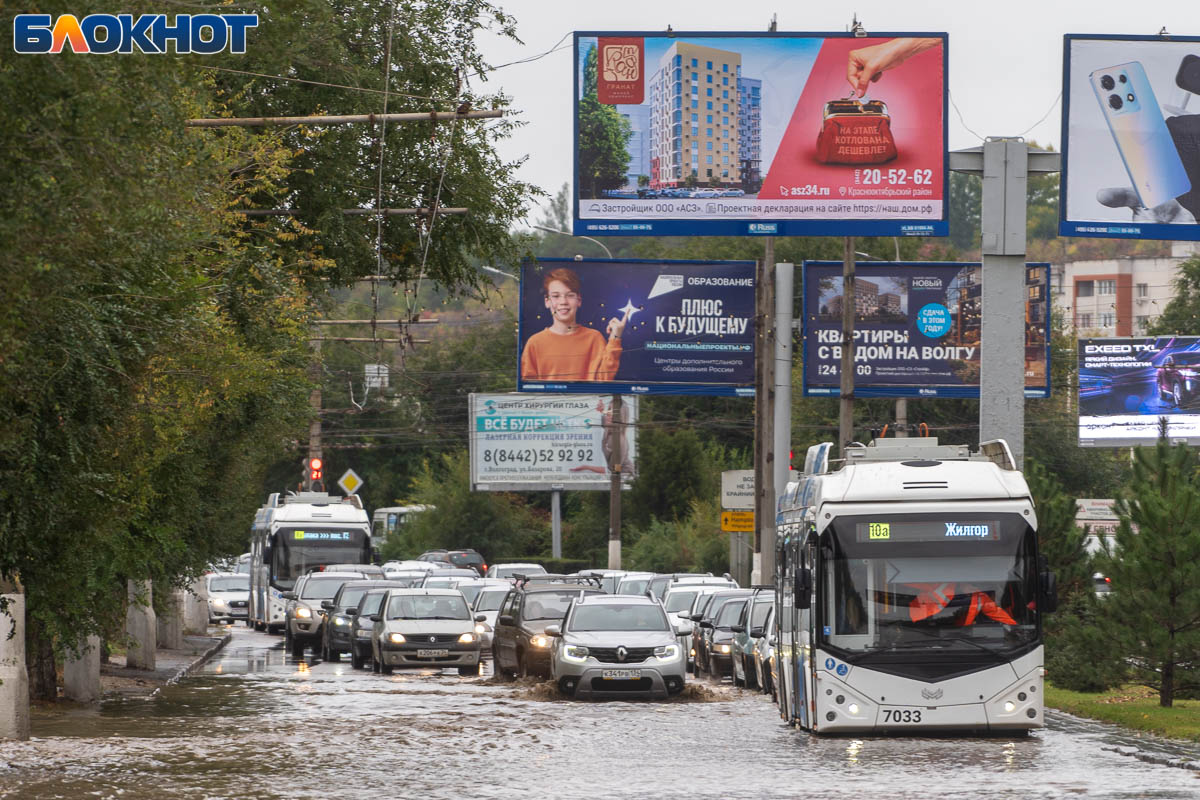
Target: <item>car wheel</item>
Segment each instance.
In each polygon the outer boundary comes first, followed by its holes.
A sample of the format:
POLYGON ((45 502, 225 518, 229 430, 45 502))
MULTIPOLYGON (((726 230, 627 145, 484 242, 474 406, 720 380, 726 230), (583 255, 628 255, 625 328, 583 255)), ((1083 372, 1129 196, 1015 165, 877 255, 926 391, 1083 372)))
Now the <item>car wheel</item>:
POLYGON ((341 652, 335 648, 328 646, 326 646, 325 661, 336 662, 340 662, 341 652))
POLYGON ((377 674, 380 673, 380 663, 378 659, 374 657, 374 653, 372 653, 372 659, 371 664, 372 672, 377 674))
POLYGON ((498 651, 493 644, 492 657, 494 674, 504 679, 509 679, 513 677, 513 673, 502 665, 504 664, 499 657, 498 651))
POLYGON ((379 670, 381 674, 390 675, 393 671, 393 665, 385 663, 379 663, 379 670))
POLYGON ((364 665, 364 660, 356 647, 352 647, 350 652, 351 658, 351 664, 353 669, 362 669, 364 665))
POLYGON ((304 650, 305 648, 303 642, 293 637, 291 638, 290 651, 294 659, 302 659, 304 656, 304 650))
POLYGON ((525 679, 531 676, 527 661, 521 651, 517 651, 518 675, 521 679, 525 679))
POLYGON ((479 672, 479 664, 474 665, 458 666, 458 674, 461 676, 478 676, 479 672))

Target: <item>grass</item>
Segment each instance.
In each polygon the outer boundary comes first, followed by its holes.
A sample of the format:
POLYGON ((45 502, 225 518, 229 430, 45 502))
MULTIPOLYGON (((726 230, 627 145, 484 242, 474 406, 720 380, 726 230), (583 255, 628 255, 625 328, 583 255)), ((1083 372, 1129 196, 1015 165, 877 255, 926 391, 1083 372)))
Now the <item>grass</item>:
POLYGON ((1175 700, 1172 708, 1159 707, 1158 692, 1142 686, 1127 685, 1101 693, 1081 693, 1045 685, 1045 705, 1079 716, 1114 723, 1134 730, 1152 733, 1169 738, 1196 741, 1200 741, 1200 700, 1175 700))

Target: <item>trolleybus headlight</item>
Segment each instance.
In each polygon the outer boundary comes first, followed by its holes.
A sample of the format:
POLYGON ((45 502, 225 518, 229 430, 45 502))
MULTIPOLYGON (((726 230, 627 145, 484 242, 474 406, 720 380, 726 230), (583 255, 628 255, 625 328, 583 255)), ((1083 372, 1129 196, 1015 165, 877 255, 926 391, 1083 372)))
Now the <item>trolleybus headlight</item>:
POLYGON ((855 716, 859 714, 859 707, 857 703, 849 703, 848 710, 851 715, 855 716))
POLYGON ((1016 707, 1012 701, 1006 701, 1004 705, 1004 709, 1006 713, 1010 713, 1014 711, 1016 707))
POLYGON ((393 632, 388 637, 390 642, 394 644, 402 644, 406 642, 406 639, 402 633, 397 632, 393 632))

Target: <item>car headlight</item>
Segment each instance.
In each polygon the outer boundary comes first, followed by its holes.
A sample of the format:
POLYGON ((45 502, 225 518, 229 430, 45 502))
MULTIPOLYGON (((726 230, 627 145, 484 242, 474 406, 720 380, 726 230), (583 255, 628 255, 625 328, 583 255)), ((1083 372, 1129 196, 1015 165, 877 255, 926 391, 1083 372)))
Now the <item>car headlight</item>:
POLYGON ((717 644, 713 646, 715 652, 721 654, 731 654, 731 646, 728 644, 717 644))
POLYGON ((567 645, 563 650, 563 656, 566 660, 579 663, 585 662, 589 655, 588 647, 576 645, 567 645))
POLYGON ((539 648, 548 648, 550 644, 550 638, 544 635, 536 635, 531 637, 530 642, 532 646, 539 648))
POLYGON ((476 624, 474 629, 476 634, 481 635, 485 633, 491 632, 491 627, 486 623, 481 622, 476 624))
POLYGON ((335 626, 344 626, 349 625, 350 621, 346 618, 341 616, 335 616, 333 620, 335 626))
POLYGON ((359 638, 367 639, 371 638, 372 632, 370 628, 359 628, 355 633, 356 637, 359 638))
POLYGON ((657 646, 654 650, 655 657, 661 660, 673 660, 679 656, 679 647, 676 645, 657 646))
POLYGON ((211 598, 209 602, 213 607, 217 608, 224 607, 225 603, 223 599, 217 598, 211 598))
POLYGON ((402 644, 406 642, 406 639, 402 633, 394 632, 388 635, 388 639, 391 643, 396 644, 402 644))
POLYGON ((475 634, 468 632, 461 635, 458 640, 459 643, 469 644, 475 642, 475 634))
POLYGON ((303 606, 298 606, 295 610, 295 616, 300 619, 311 619, 313 615, 311 609, 303 606))

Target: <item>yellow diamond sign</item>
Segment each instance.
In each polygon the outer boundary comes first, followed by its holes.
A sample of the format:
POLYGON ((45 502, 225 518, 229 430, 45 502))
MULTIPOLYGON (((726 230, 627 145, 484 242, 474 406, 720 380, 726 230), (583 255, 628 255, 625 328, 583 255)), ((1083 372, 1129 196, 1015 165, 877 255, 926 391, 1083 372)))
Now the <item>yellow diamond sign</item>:
POLYGON ((338 484, 347 495, 354 495, 364 482, 352 469, 348 469, 338 481, 338 484))

